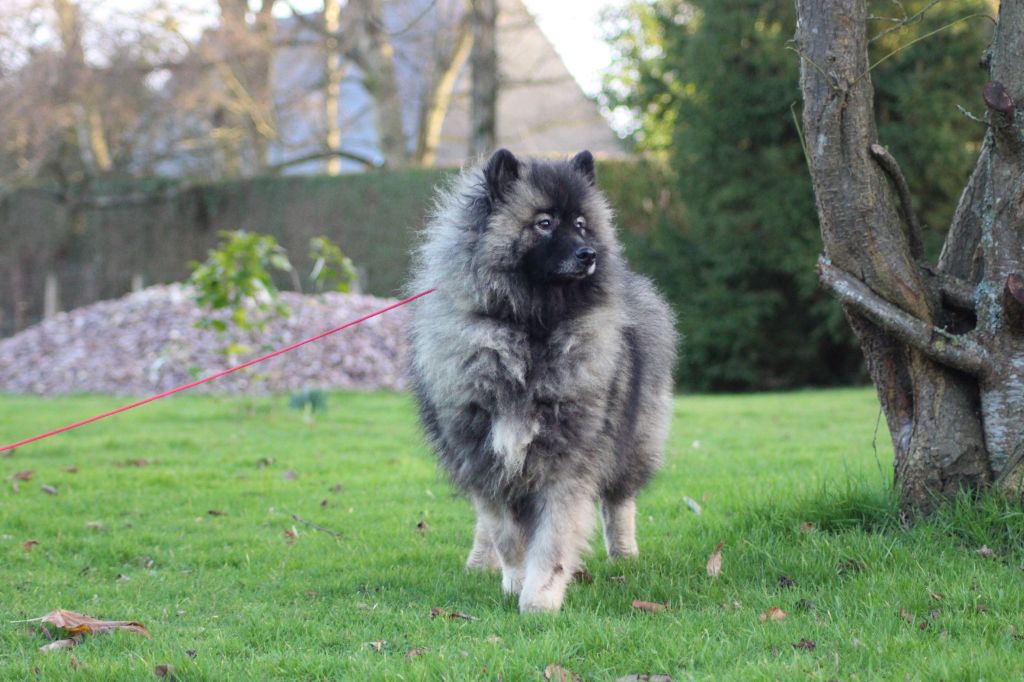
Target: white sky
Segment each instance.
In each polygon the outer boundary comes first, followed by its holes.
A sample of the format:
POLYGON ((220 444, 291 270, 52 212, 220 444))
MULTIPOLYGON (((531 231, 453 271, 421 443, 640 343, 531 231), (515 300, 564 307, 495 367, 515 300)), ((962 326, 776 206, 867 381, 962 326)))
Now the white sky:
POLYGON ((570 71, 588 95, 594 95, 599 91, 602 72, 610 65, 611 53, 603 40, 598 18, 604 8, 623 6, 626 0, 523 0, 528 9, 535 17, 540 27, 561 57, 570 71))

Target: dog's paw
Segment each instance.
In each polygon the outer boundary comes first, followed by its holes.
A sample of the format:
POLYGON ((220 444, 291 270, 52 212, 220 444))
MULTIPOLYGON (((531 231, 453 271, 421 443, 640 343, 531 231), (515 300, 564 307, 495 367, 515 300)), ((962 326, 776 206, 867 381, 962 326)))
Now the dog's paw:
POLYGON ((471 571, 492 571, 500 568, 500 563, 496 553, 492 547, 489 551, 475 551, 471 552, 466 561, 465 568, 471 571))
POLYGON ((523 586, 523 580, 521 575, 511 571, 503 571, 502 581, 501 586, 503 594, 512 596, 516 596, 521 593, 523 586))
POLYGON ((639 550, 636 544, 625 546, 619 545, 608 548, 608 554, 610 559, 631 559, 639 556, 639 550))
POLYGON ((554 590, 544 590, 535 592, 523 592, 520 597, 519 606, 520 613, 556 613, 560 611, 564 598, 564 593, 560 593, 554 590))

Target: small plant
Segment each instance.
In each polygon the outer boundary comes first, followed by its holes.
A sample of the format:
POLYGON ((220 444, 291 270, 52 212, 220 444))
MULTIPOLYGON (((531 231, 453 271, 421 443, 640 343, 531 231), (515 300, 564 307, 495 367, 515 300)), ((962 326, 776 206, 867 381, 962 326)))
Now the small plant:
MULTIPOLYGON (((287 315, 289 310, 286 304, 278 299, 278 290, 272 279, 272 270, 290 273, 294 271, 285 251, 272 236, 239 231, 221 231, 222 241, 218 248, 209 250, 206 261, 190 263, 193 270, 189 283, 196 288, 196 302, 212 311, 230 309, 230 320, 240 329, 246 331, 262 329, 273 315, 287 315)), ((197 325, 225 332, 229 325, 222 319, 207 315, 197 325)))
POLYGON ((309 254, 313 265, 309 278, 317 292, 321 293, 329 289, 335 291, 348 292, 358 277, 351 259, 346 256, 337 245, 333 243, 325 236, 311 238, 309 254))

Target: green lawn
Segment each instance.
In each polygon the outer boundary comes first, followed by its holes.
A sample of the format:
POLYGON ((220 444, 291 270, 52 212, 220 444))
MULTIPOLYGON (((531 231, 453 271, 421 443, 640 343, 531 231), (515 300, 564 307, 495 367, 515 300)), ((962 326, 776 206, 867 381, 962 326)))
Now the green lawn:
MULTIPOLYGON (((409 397, 391 394, 336 394, 312 426, 281 397, 248 400, 182 395, 25 447, 0 464, 0 679, 43 679, 148 679, 159 664, 173 665, 178 679, 470 679, 539 680, 546 665, 556 663, 588 680, 612 680, 631 673, 670 673, 675 680, 840 679, 998 680, 1024 676, 1024 524, 1020 513, 990 499, 976 510, 948 509, 928 523, 902 531, 889 494, 890 449, 884 423, 879 430, 877 456, 872 445, 878 410, 872 390, 860 389, 765 395, 678 398, 666 468, 640 499, 640 560, 611 564, 597 542, 587 565, 594 582, 574 585, 561 615, 522 617, 499 592, 499 578, 462 571, 472 532, 471 509, 440 476, 420 437, 409 397), (152 639, 125 632, 86 640, 71 652, 38 653, 45 636, 29 624, 8 623, 60 608, 146 624, 152 639), (709 579, 704 564, 718 540, 726 541, 721 578, 709 579), (668 603, 666 612, 644 613, 630 607, 633 599, 668 603), (476 620, 431 618, 432 607, 472 615, 476 620), (761 623, 758 616, 773 606, 789 615, 782 621, 761 623), (35 472, 15 493, 10 478, 23 469, 35 472), (337 537, 292 519, 292 514, 341 534, 337 537), (682 500, 686 495, 704 506, 699 517, 682 500), (996 552, 992 559, 975 552, 984 543, 996 552)), ((48 400, 0 395, 0 441, 8 442, 120 404, 122 399, 91 396, 48 400)))

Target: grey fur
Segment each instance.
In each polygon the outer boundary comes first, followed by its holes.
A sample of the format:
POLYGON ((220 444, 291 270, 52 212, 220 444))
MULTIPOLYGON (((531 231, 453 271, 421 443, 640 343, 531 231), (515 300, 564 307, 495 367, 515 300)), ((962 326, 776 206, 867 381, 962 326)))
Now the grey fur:
POLYGON ((660 465, 672 409, 671 396, 676 339, 671 312, 649 280, 627 269, 607 201, 596 186, 592 156, 586 151, 567 162, 521 161, 502 149, 485 164, 464 171, 440 194, 416 255, 412 288, 436 287, 436 292, 417 303, 412 326, 410 374, 427 436, 452 480, 473 499, 479 520, 468 567, 502 566, 504 592, 518 595, 521 611, 557 611, 593 529, 597 502, 601 501, 607 549, 612 556, 635 556, 635 495, 660 465))

